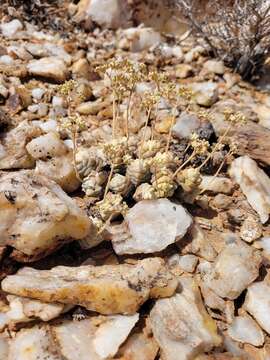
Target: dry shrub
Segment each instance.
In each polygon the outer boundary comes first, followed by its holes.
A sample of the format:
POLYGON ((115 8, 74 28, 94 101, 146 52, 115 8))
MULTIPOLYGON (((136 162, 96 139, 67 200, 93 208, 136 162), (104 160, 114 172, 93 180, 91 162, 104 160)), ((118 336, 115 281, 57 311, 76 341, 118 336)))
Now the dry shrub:
POLYGON ((177 6, 181 13, 185 15, 192 27, 195 34, 203 38, 209 46, 215 56, 221 58, 228 66, 232 67, 246 79, 250 79, 255 75, 259 74, 266 60, 270 53, 270 0, 237 0, 231 1, 211 0, 204 4, 200 1, 196 0, 173 0, 174 5, 177 6))

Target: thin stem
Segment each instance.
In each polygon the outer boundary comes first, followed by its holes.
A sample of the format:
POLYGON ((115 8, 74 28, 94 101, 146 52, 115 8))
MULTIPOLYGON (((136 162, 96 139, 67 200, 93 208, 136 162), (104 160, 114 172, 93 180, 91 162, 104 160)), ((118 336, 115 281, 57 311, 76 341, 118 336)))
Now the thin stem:
POLYGON ((73 161, 73 165, 75 172, 75 174, 77 178, 81 183, 82 181, 82 180, 77 170, 76 163, 77 144, 77 129, 74 129, 76 130, 72 132, 72 137, 73 149, 72 153, 73 161))
POLYGON ((173 180, 175 177, 178 173, 180 171, 196 156, 196 151, 193 151, 193 152, 189 158, 181 165, 179 167, 175 172, 172 177, 173 180))
POLYGON ((222 142, 227 135, 230 130, 232 126, 231 123, 227 128, 223 135, 221 136, 211 152, 203 162, 198 168, 199 170, 202 169, 211 158, 213 154, 217 149, 218 147, 222 142))
MULTIPOLYGON (((166 149, 166 153, 168 152, 169 148, 172 135, 172 130, 174 122, 174 121, 176 118, 176 116, 173 116, 171 120, 170 128, 169 131, 167 140, 166 149)), ((174 113, 176 113, 176 107, 174 107, 173 112, 174 113)))
POLYGON ((112 127, 112 131, 113 139, 115 138, 115 134, 116 120, 116 102, 115 95, 113 95, 113 116, 112 127))
POLYGON ((132 90, 131 90, 129 95, 127 108, 126 113, 126 117, 125 130, 127 139, 128 141, 129 135, 129 127, 128 129, 129 120, 130 112, 131 102, 133 91, 133 87, 132 90))
POLYGON ((147 117, 144 128, 143 133, 143 140, 139 150, 139 159, 141 156, 141 152, 145 142, 146 136, 147 127, 149 122, 150 117, 152 108, 151 108, 149 109, 148 109, 147 113, 147 117))

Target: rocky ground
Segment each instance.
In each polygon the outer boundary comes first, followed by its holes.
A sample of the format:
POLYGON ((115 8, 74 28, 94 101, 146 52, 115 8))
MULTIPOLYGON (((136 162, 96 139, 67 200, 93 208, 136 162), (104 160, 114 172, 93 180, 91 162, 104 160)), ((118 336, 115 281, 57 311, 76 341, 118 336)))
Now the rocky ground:
MULTIPOLYGON (((232 359, 265 360, 270 358, 270 230, 269 225, 270 203, 270 96, 263 78, 261 88, 247 83, 220 61, 209 57, 206 48, 190 37, 184 40, 174 35, 164 35, 151 28, 143 26, 112 30, 105 29, 86 19, 81 23, 85 0, 77 5, 63 2, 56 7, 43 5, 42 17, 39 8, 26 9, 18 5, 4 4, 1 10, 0 39, 0 178, 0 261, 1 275, 0 324, 0 360, 93 360, 110 359, 133 360, 219 360, 232 359)), ((105 19, 98 13, 95 19, 109 22, 119 20, 119 13, 105 19)))

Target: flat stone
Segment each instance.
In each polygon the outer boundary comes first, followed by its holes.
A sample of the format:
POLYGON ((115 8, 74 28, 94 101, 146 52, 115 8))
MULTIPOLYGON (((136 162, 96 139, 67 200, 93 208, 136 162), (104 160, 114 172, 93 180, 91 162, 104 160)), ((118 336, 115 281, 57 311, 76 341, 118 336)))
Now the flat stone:
POLYGON ((68 75, 68 71, 66 66, 63 60, 59 58, 55 57, 46 57, 44 58, 30 61, 27 66, 28 71, 31 75, 44 77, 47 78, 51 79, 57 82, 63 82, 67 79, 68 75))
POLYGON ((207 272, 203 278, 206 285, 222 298, 227 298, 234 301, 259 275, 259 269, 261 262, 261 258, 257 250, 254 249, 244 243, 228 243, 220 253, 216 259, 209 272, 207 272))
POLYGON ((183 112, 179 117, 177 120, 176 124, 173 126, 172 130, 172 134, 177 137, 180 138, 188 138, 199 128, 201 124, 199 119, 196 115, 183 112))
POLYGON ((225 71, 225 67, 223 61, 211 60, 209 60, 204 63, 203 68, 210 72, 212 72, 218 75, 223 75, 225 71))
POLYGON ((41 133, 41 129, 38 127, 26 121, 22 121, 18 126, 6 133, 2 135, 1 143, 0 160, 0 169, 4 170, 9 169, 13 169, 30 168, 34 167, 34 159, 30 155, 26 149, 26 145, 34 138, 39 136, 41 133))
POLYGON ((14 36, 17 32, 23 29, 23 25, 22 24, 18 19, 15 19, 7 23, 2 23, 0 26, 1 31, 4 37, 10 38, 14 36))
POLYGON ((187 360, 192 359, 200 354, 210 350, 221 343, 221 339, 218 334, 215 322, 211 318, 204 307, 198 287, 192 278, 188 277, 180 277, 179 284, 179 289, 175 295, 166 299, 161 299, 157 301, 150 313, 150 321, 154 336, 160 346, 163 360, 179 360, 180 355, 182 360, 187 360))
POLYGON ((266 281, 262 281, 260 282, 256 282, 252 284, 248 287, 247 294, 245 300, 245 302, 243 306, 245 310, 249 312, 262 328, 264 330, 270 335, 270 284, 266 281))
POLYGON ((268 220, 270 211, 270 179, 263 170, 259 168, 256 162, 247 156, 243 156, 234 160, 229 171, 230 176, 239 184, 242 191, 247 198, 249 203, 252 207, 258 214, 263 225, 268 220))
POLYGON ((30 170, 29 171, 3 172, 0 175, 1 180, 0 185, 0 215, 2 220, 0 228, 1 238, 1 245, 9 245, 29 256, 45 255, 61 245, 66 241, 70 241, 73 239, 82 239, 87 235, 90 229, 91 223, 88 217, 64 191, 54 182, 30 170))
POLYGON ((169 245, 181 239, 185 234, 192 223, 192 218, 184 208, 180 204, 176 204, 166 199, 160 199, 156 200, 144 200, 139 202, 130 209, 124 218, 124 222, 122 224, 112 228, 112 242, 114 249, 117 254, 151 253, 163 250, 169 245))
POLYGON ((228 329, 228 333, 230 337, 236 341, 244 343, 248 343, 255 346, 262 346, 264 342, 264 336, 263 332, 256 322, 249 316, 247 315, 244 315, 240 316, 236 316, 233 321, 230 325, 228 329))
POLYGON ((174 292, 177 286, 177 281, 165 266, 164 261, 159 258, 150 258, 140 261, 135 265, 122 264, 120 265, 114 265, 94 266, 88 265, 77 267, 70 267, 60 266, 47 270, 37 270, 30 268, 22 268, 17 274, 6 277, 2 282, 2 289, 7 292, 12 294, 31 298, 46 302, 58 302, 64 304, 77 304, 85 307, 89 310, 98 312, 104 314, 134 314, 138 309, 147 299, 171 296, 174 292))
POLYGON ((217 194, 219 193, 228 194, 232 193, 233 187, 233 182, 229 178, 218 176, 202 176, 202 181, 200 185, 200 188, 206 191, 209 191, 214 193, 217 194))

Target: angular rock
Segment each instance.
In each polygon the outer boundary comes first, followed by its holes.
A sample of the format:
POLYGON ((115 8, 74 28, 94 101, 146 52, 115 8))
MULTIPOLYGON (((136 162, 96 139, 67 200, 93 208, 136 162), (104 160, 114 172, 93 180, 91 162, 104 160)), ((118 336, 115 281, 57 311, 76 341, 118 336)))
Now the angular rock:
MULTIPOLYGON (((8 359, 9 347, 8 338, 4 335, 0 335, 0 359, 8 359)), ((151 360, 153 359, 148 359, 151 360)))
POLYGON ((130 28, 123 31, 123 35, 124 37, 118 46, 128 49, 133 52, 140 52, 144 50, 146 50, 160 43, 162 39, 160 34, 151 28, 137 27, 139 28, 130 28))
POLYGON ((125 341, 133 327, 134 327, 139 318, 139 314, 135 314, 130 316, 126 316, 120 315, 110 316, 106 318, 105 322, 101 323, 99 327, 95 333, 93 340, 93 346, 95 351, 101 359, 106 359, 112 357, 116 354, 118 350, 120 345, 125 341))
POLYGON ((7 23, 2 23, 0 26, 1 31, 4 37, 10 38, 14 36, 17 32, 23 29, 23 25, 22 24, 18 19, 15 19, 7 23))
POLYGON ((30 61, 28 65, 27 66, 28 71, 31 75, 44 77, 53 80, 57 82, 63 82, 67 79, 68 75, 68 71, 64 61, 59 58, 55 57, 46 57, 44 58, 30 61))
POLYGON ((219 193, 228 194, 232 193, 233 188, 233 184, 231 180, 231 179, 225 177, 215 176, 202 176, 202 181, 200 185, 200 188, 206 191, 209 191, 215 193, 219 193))
POLYGON ((0 147, 0 170, 9 169, 32 168, 34 165, 34 160, 27 151, 26 148, 27 143, 33 139, 41 134, 41 130, 36 126, 31 124, 26 121, 22 121, 17 127, 6 133, 2 137, 0 147))
POLYGON ((244 221, 240 229, 240 235, 241 239, 249 243, 253 242, 261 237, 263 232, 263 228, 261 222, 255 218, 251 216, 248 216, 244 221))
POLYGON ((192 223, 192 218, 180 204, 176 204, 166 199, 160 199, 156 200, 145 200, 141 201, 132 207, 124 218, 124 222, 120 225, 112 226, 112 242, 114 249, 117 254, 151 253, 160 251, 164 249, 169 245, 181 239, 185 234, 192 223))
POLYGON ((73 158, 72 153, 70 150, 67 154, 60 156, 55 157, 46 161, 42 160, 38 160, 36 163, 36 167, 35 169, 36 173, 40 174, 54 181, 59 185, 60 185, 63 190, 69 193, 74 191, 78 189, 81 183, 79 179, 77 178, 73 163, 73 158))
POLYGON ((193 69, 191 65, 187 64, 178 64, 175 71, 175 75, 177 78, 184 79, 185 79, 193 75, 193 69))
POLYGON ((28 297, 46 302, 57 302, 65 304, 78 304, 87 308, 87 309, 105 314, 134 314, 143 303, 149 298, 156 298, 170 296, 174 293, 177 285, 177 281, 164 265, 164 261, 159 258, 150 258, 138 262, 136 265, 107 265, 96 267, 90 265, 74 268, 60 266, 47 271, 41 271, 29 268, 25 268, 21 270, 15 275, 9 276, 4 279, 2 283, 3 290, 12 294, 28 297))
POLYGON ((197 104, 205 107, 209 107, 213 105, 218 99, 218 91, 217 84, 212 82, 201 82, 203 83, 198 83, 192 84, 192 89, 195 94, 195 100, 197 104))
POLYGON ((221 339, 217 333, 217 329, 215 323, 208 314, 205 309, 202 301, 198 287, 192 278, 186 277, 181 277, 179 283, 179 290, 172 298, 158 300, 151 311, 150 316, 150 321, 154 336, 161 348, 162 352, 162 359, 167 360, 185 360, 194 359, 200 354, 210 350, 221 343, 221 339))
POLYGON ((103 27, 116 29, 123 26, 127 23, 128 15, 125 2, 122 0, 81 0, 78 5, 77 12, 75 16, 75 21, 79 22, 84 21, 91 20, 103 27))
POLYGON ((60 138, 58 134, 54 132, 49 132, 49 133, 36 138, 31 141, 27 144, 26 148, 29 154, 35 159, 45 159, 63 155, 68 152, 68 150, 64 143, 60 138))
POLYGON ((212 72, 218 75, 223 75, 225 71, 225 67, 223 61, 211 60, 209 60, 204 63, 203 68, 210 72, 212 72))
POLYGON ((150 332, 145 329, 141 332, 135 332, 131 334, 123 346, 119 350, 117 356, 119 356, 119 360, 136 360, 140 359, 147 360, 155 360, 159 349, 159 347, 157 343, 150 332))
POLYGON ((52 327, 52 332, 57 343, 59 347, 60 352, 64 359, 69 360, 102 360, 96 353, 93 346, 92 341, 93 337, 95 333, 96 329, 95 323, 90 319, 85 319, 80 321, 65 321, 57 325, 52 327))
POLYGON ((38 326, 38 325, 29 329, 23 329, 18 332, 14 338, 10 341, 9 360, 48 360, 63 360, 62 356, 58 352, 55 344, 54 344, 52 335, 50 334, 50 330, 49 326, 38 326))
POLYGON ((36 174, 32 171, 22 171, 16 172, 0 173, 0 216, 2 220, 0 226, 1 244, 5 245, 7 244, 15 248, 25 254, 31 256, 40 256, 53 250, 65 241, 84 238, 88 234, 91 224, 90 220, 83 211, 79 209, 72 199, 68 197, 58 185, 42 176, 36 174))
POLYGON ((172 134, 177 137, 181 139, 182 138, 190 138, 190 137, 200 126, 200 122, 199 118, 195 115, 193 114, 189 114, 185 112, 182 112, 176 123, 173 127, 172 130, 172 134))
POLYGON ((223 298, 227 298, 233 300, 237 298, 259 275, 259 269, 261 262, 261 258, 257 250, 254 249, 244 243, 228 243, 220 253, 213 264, 211 269, 203 278, 205 284, 217 294, 223 298))
POLYGON ((261 282, 256 282, 252 284, 248 287, 247 293, 243 307, 247 311, 252 315, 262 328, 264 330, 270 335, 270 285, 266 280, 261 282))
POLYGON ((256 162, 247 156, 243 156, 234 160, 232 164, 229 172, 231 177, 239 184, 241 189, 252 207, 258 214, 263 225, 268 220, 270 211, 270 179, 258 166, 256 162))
POLYGON ((25 320, 18 319, 18 313, 22 313, 24 315, 24 319, 28 318, 28 321, 32 319, 39 319, 43 321, 49 321, 57 317, 67 309, 67 306, 62 304, 56 303, 44 303, 37 300, 21 297, 14 296, 12 295, 8 295, 8 299, 11 310, 6 313, 11 320, 20 322, 25 320))
POLYGON ((263 332, 256 322, 250 317, 247 315, 243 315, 241 316, 236 316, 233 321, 230 325, 228 329, 228 335, 234 340, 239 342, 246 343, 256 346, 262 346, 264 342, 264 336, 263 332))

